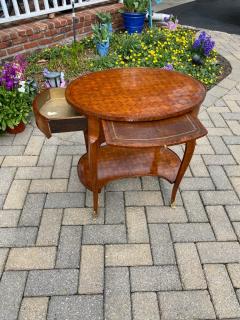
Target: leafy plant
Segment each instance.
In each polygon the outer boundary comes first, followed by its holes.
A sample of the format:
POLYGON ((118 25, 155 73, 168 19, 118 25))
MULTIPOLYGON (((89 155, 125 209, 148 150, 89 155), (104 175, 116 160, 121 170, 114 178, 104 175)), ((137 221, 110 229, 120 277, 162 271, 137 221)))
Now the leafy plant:
POLYGON ((109 41, 109 30, 107 25, 103 24, 101 24, 97 23, 97 24, 92 25, 93 37, 93 39, 95 43, 105 43, 109 41))
POLYGON ((132 12, 145 13, 147 11, 149 3, 149 0, 124 0, 123 2, 124 6, 124 10, 128 12, 132 12))
POLYGON ((103 56, 93 60, 89 63, 88 70, 91 71, 98 71, 116 67, 115 62, 116 62, 116 58, 112 55, 107 55, 109 56, 103 56))
POLYGON ((27 122, 27 118, 31 110, 31 106, 32 100, 36 92, 36 86, 34 80, 26 80, 25 74, 27 63, 23 56, 17 55, 12 63, 5 63, 1 70, 0 83, 0 131, 5 131, 7 127, 13 128, 18 125, 21 121, 25 123, 27 122))
POLYGON ((192 46, 192 50, 193 54, 192 58, 192 62, 197 65, 203 65, 205 61, 206 57, 208 57, 213 49, 215 45, 215 43, 211 38, 211 36, 208 36, 205 31, 201 32, 197 39, 196 38, 192 46))
POLYGON ((112 21, 112 17, 110 13, 106 12, 97 12, 96 15, 101 25, 102 24, 110 24, 112 21))
POLYGON ((0 131, 5 131, 7 127, 13 128, 21 122, 27 123, 29 114, 31 111, 31 101, 32 103, 31 96, 26 92, 20 92, 17 90, 13 90, 9 91, 4 87, 0 87, 0 131))
POLYGON ((194 42, 192 46, 192 50, 196 53, 203 57, 208 57, 213 49, 215 45, 215 43, 211 38, 211 36, 208 36, 204 30, 203 32, 201 32, 197 39, 194 42))
POLYGON ((112 43, 111 45, 114 51, 118 54, 120 54, 126 57, 132 52, 130 51, 137 51, 141 50, 141 40, 142 38, 140 34, 135 33, 131 35, 126 32, 122 33, 120 38, 118 34, 114 34, 112 39, 112 43))

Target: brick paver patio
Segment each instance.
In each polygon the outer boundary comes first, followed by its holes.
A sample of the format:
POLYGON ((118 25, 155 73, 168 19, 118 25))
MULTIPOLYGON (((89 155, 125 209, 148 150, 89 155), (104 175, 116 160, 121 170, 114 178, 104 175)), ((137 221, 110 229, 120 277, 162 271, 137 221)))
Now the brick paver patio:
MULTIPOLYGON (((47 141, 34 125, 29 125, 23 133, 16 136, 6 135, 0 137, 0 271, 1 275, 0 290, 0 320, 103 320, 115 320, 240 319, 240 157, 240 37, 212 31, 219 51, 231 62, 233 69, 231 75, 209 91, 199 116, 209 131, 208 137, 199 140, 190 168, 182 182, 175 210, 168 207, 171 186, 161 179, 154 178, 130 179, 111 183, 102 194, 100 216, 96 222, 92 220, 91 195, 78 181, 76 166, 79 158, 85 151, 82 133, 72 133, 56 135, 47 141)), ((179 146, 176 150, 183 153, 179 146)))

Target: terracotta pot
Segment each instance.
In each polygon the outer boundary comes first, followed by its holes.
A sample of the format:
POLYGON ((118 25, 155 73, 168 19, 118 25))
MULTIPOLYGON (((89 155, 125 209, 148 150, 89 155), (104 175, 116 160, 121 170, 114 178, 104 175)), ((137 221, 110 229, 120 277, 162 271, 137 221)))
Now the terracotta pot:
POLYGON ((17 126, 12 129, 8 127, 6 130, 8 133, 12 134, 16 134, 24 131, 25 127, 25 124, 22 122, 20 122, 17 126))

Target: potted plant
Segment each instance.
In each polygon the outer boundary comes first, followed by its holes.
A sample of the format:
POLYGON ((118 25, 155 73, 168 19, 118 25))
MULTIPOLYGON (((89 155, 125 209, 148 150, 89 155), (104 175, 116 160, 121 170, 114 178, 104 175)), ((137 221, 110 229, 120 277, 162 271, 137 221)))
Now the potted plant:
POLYGON ((144 25, 145 18, 149 3, 149 0, 125 0, 123 1, 124 7, 124 11, 122 14, 124 22, 125 29, 127 30, 129 34, 136 33, 134 32, 140 33, 142 32, 144 25))
POLYGON ((196 38, 192 46, 192 52, 193 54, 192 58, 192 62, 197 65, 202 65, 204 64, 204 60, 209 56, 214 48, 215 44, 215 43, 211 38, 211 36, 207 35, 205 31, 204 31, 200 33, 197 39, 196 38))
POLYGON ((108 27, 106 24, 102 24, 96 23, 98 24, 92 25, 93 35, 93 39, 96 45, 96 48, 98 53, 101 57, 107 55, 109 50, 109 32, 108 27))
POLYGON ((106 12, 97 12, 96 15, 98 19, 100 24, 103 25, 107 25, 108 27, 109 34, 111 34, 113 32, 112 21, 112 17, 110 13, 106 12))
POLYGON ((25 77, 25 72, 27 64, 25 59, 19 55, 15 57, 13 62, 4 64, 0 73, 0 131, 2 132, 7 131, 11 133, 17 133, 23 131, 27 122, 31 109, 32 101, 36 91, 36 87, 34 81, 28 81, 25 77))

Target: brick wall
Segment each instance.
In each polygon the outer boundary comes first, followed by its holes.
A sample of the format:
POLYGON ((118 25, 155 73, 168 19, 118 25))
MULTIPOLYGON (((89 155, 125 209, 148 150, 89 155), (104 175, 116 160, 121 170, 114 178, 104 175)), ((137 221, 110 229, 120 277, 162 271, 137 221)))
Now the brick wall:
MULTIPOLYGON (((3 28, 0 32, 0 59, 5 60, 12 57, 17 54, 22 53, 29 53, 40 48, 52 46, 60 42, 69 40, 73 37, 72 24, 72 19, 71 14, 61 14, 52 19, 46 19, 25 23, 15 26, 3 28)), ((116 3, 108 5, 85 9, 76 13, 76 22, 77 38, 79 39, 86 35, 91 33, 91 24, 96 21, 96 12, 100 11, 109 12, 112 14, 113 20, 113 26, 116 30, 122 27, 122 19, 118 11, 122 6, 121 4, 116 3)))

